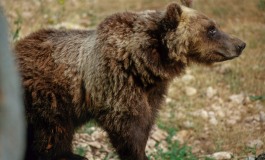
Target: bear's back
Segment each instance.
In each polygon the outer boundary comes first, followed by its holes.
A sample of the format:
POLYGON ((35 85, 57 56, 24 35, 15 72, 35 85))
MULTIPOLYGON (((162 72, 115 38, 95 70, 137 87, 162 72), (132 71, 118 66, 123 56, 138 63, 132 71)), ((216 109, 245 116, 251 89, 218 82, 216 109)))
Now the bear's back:
MULTIPOLYGON (((43 115, 44 118, 52 117, 51 114, 58 114, 63 117, 70 117, 74 120, 79 119, 84 122, 86 118, 82 116, 85 115, 85 108, 83 108, 85 101, 85 91, 80 69, 79 59, 82 59, 83 50, 84 44, 94 31, 66 30, 57 30, 50 29, 46 30, 41 30, 31 34, 18 42, 15 47, 15 51, 20 73, 22 77, 23 86, 25 91, 26 109, 29 114, 27 118, 29 122, 35 122, 39 117, 39 115, 43 115)), ((79 125, 80 122, 75 122, 79 125)))

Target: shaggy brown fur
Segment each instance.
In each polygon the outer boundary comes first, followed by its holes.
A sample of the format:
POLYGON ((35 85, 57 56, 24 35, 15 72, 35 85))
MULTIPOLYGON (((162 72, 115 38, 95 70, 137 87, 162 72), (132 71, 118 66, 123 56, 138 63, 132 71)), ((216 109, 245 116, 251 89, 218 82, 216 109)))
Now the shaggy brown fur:
POLYGON ((149 133, 156 117, 167 90, 168 84, 172 79, 182 73, 190 61, 198 62, 206 64, 230 59, 239 56, 245 45, 242 41, 227 35, 218 29, 213 21, 197 11, 173 3, 169 5, 165 11, 148 11, 137 13, 128 12, 115 14, 105 19, 96 30, 89 31, 71 30, 42 30, 32 34, 18 42, 15 48, 26 93, 25 98, 28 126, 28 147, 26 159, 82 159, 72 153, 71 143, 74 132, 77 128, 91 119, 95 119, 108 134, 111 142, 119 155, 121 159, 146 160, 145 148, 149 133))

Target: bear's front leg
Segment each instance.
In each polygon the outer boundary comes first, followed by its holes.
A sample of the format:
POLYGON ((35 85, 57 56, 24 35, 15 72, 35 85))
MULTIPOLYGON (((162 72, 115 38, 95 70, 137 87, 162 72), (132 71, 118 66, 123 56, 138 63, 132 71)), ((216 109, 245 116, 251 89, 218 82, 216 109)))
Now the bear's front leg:
POLYGON ((148 159, 145 153, 145 149, 149 134, 152 125, 152 121, 148 115, 142 114, 141 114, 137 116, 132 116, 125 113, 116 113, 110 114, 108 113, 104 119, 104 120, 103 124, 101 121, 101 125, 103 125, 103 127, 108 133, 111 142, 113 146, 116 150, 121 160, 148 160, 148 159))

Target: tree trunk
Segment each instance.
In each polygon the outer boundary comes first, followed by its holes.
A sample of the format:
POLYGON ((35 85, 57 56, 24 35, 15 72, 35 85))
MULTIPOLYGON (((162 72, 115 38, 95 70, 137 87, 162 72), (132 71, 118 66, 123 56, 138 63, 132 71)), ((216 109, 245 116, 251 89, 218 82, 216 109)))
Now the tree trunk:
POLYGON ((25 125, 24 108, 22 98, 22 93, 20 83, 20 81, 14 59, 11 53, 8 41, 8 36, 7 24, 0 6, 0 160, 19 160, 23 159, 24 152, 25 134, 25 125))

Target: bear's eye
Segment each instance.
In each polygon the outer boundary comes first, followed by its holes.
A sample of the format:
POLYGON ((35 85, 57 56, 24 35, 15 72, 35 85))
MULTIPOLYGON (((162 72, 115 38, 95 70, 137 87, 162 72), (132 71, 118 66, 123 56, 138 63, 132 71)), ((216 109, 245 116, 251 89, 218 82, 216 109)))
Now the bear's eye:
POLYGON ((216 27, 214 26, 212 26, 208 28, 208 34, 210 37, 214 37, 217 31, 216 27))

